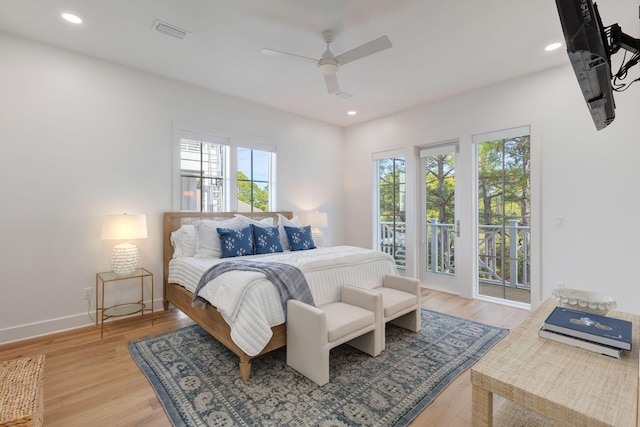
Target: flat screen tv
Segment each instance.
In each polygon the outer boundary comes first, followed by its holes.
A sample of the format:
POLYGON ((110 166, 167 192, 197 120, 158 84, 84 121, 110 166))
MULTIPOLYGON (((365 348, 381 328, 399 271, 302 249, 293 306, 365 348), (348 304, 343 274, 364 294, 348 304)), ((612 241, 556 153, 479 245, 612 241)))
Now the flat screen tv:
POLYGON ((619 89, 612 83, 611 55, 623 48, 635 53, 628 63, 621 66, 621 70, 614 74, 617 79, 624 78, 628 69, 633 65, 637 63, 640 57, 640 42, 636 39, 630 37, 623 33, 617 24, 607 27, 603 27, 597 6, 590 0, 556 0, 557 7, 565 39, 568 55, 583 95, 597 130, 600 130, 611 124, 615 117, 615 105, 613 91, 619 89))

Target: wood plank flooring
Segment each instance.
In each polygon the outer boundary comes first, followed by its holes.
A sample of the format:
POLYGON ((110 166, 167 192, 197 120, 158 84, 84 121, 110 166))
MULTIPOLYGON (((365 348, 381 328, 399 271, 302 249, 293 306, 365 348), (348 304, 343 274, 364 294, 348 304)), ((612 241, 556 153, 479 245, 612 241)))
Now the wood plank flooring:
MULTIPOLYGON (((190 325, 193 322, 176 309, 157 313, 152 327, 149 315, 116 321, 105 329, 104 340, 100 339, 99 327, 87 327, 0 346, 0 361, 33 354, 46 354, 46 361, 44 378, 45 422, 46 427, 105 426, 172 426, 150 385, 131 357, 127 345, 129 341, 190 325)), ((423 307, 501 327, 514 328, 528 315, 528 311, 475 300, 469 300, 441 292, 423 290, 423 307)), ((454 427, 471 425, 471 388, 469 371, 466 371, 414 420, 411 426, 441 426, 454 427)))

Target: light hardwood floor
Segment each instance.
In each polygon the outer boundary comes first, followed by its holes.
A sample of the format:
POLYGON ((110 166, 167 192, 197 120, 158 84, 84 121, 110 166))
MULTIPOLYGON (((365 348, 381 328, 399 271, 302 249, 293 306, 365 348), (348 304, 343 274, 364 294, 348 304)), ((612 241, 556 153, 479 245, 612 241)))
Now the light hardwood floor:
MULTIPOLYGON (((156 314, 153 327, 150 322, 149 315, 120 320, 105 328, 104 340, 100 340, 100 330, 96 327, 87 327, 15 343, 0 346, 0 361, 27 355, 46 354, 46 361, 44 379, 45 413, 45 427, 63 426, 67 427, 82 426, 172 426, 152 388, 129 354, 127 345, 129 341, 189 325, 193 322, 176 309, 156 314)), ((514 328, 528 315, 528 311, 475 300, 469 300, 441 292, 423 290, 423 307, 501 327, 514 328)), ((428 407, 414 420, 411 426, 447 426, 454 427, 471 425, 471 393, 470 374, 467 370, 457 379, 428 407)))

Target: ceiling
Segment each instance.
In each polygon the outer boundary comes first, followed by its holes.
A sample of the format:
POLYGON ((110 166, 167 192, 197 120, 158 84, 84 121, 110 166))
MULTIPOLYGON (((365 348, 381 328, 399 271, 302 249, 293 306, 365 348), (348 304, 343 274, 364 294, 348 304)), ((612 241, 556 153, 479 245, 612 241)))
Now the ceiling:
MULTIPOLYGON (((0 5, 0 31, 16 35, 189 83, 218 92, 342 127, 346 127, 418 105, 568 63, 564 48, 545 53, 544 48, 551 42, 564 42, 554 0, 230 0, 1 0, 0 5), (341 89, 353 94, 353 98, 345 99, 329 94, 315 64, 262 54, 260 49, 269 48, 319 59, 326 47, 320 34, 329 28, 337 34, 330 50, 337 55, 383 35, 390 37, 393 47, 345 65, 337 73, 341 89), (180 40, 152 30, 156 18, 191 33, 186 39, 180 40), (81 25, 70 24, 60 17, 61 12, 71 12, 84 19, 81 25), (357 116, 347 116, 347 110, 357 110, 357 116)), ((600 10, 605 26, 618 21, 626 33, 637 36, 637 7, 632 0, 599 0, 600 10)))

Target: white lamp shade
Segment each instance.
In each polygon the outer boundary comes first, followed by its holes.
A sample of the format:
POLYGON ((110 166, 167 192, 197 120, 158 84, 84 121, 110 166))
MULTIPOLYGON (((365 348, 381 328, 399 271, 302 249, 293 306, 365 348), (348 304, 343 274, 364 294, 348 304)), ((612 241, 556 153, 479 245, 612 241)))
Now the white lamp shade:
MULTIPOLYGON (((146 216, 142 214, 129 215, 131 214, 126 214, 106 215, 103 221, 102 240, 125 240, 147 238, 147 233, 146 216)), ((113 271, 117 275, 125 276, 134 273, 137 267, 138 261, 138 248, 130 243, 126 242, 114 246, 112 250, 111 261, 113 271)))
POLYGON ((106 215, 104 218, 102 232, 102 239, 107 240, 111 239, 116 240, 125 240, 147 238, 147 233, 146 216, 143 214, 124 214, 106 215))
POLYGON ((310 212, 306 214, 306 222, 313 228, 328 228, 328 216, 326 212, 319 212, 310 212))

